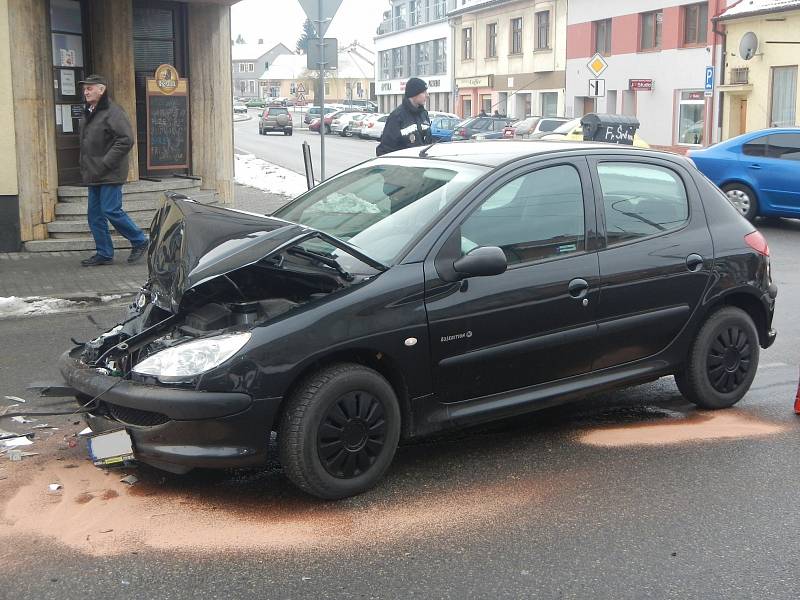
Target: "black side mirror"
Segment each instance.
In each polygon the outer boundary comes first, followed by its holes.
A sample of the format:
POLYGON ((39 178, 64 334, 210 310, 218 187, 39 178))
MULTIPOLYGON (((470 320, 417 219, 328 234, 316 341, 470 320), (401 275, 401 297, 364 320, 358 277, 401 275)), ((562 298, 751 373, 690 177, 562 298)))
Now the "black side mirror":
POLYGON ((497 275, 506 271, 507 265, 507 259, 502 249, 495 246, 476 247, 466 255, 454 261, 453 268, 460 279, 468 277, 497 275))

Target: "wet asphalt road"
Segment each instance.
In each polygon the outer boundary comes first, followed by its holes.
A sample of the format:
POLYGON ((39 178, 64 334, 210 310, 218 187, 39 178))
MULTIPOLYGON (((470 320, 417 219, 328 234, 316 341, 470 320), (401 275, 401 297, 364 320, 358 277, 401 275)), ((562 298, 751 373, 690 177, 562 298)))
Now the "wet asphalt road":
MULTIPOLYGON (((198 540, 199 550, 153 550, 134 537, 121 555, 91 557, 48 538, 30 534, 0 541, 0 598, 403 598, 796 598, 800 592, 796 569, 800 560, 798 494, 800 470, 800 420, 791 413, 800 359, 797 296, 800 279, 794 258, 800 242, 800 222, 782 221, 777 225, 761 224, 772 249, 775 276, 780 286, 775 347, 762 353, 760 371, 751 391, 737 407, 739 415, 781 426, 783 431, 765 436, 648 447, 600 448, 580 442, 580 433, 610 424, 634 428, 695 412, 677 393, 671 378, 525 418, 447 435, 401 448, 385 480, 373 492, 336 504, 318 505, 293 490, 275 464, 260 472, 196 473, 163 482, 157 473, 141 469, 142 489, 155 494, 178 494, 187 501, 213 502, 223 524, 230 515, 255 522, 281 520, 303 525, 306 514, 318 524, 328 513, 343 517, 337 534, 311 523, 312 542, 296 550, 279 544, 256 549, 248 538, 242 551, 214 550, 214 541, 198 540)), ((1 393, 25 396, 24 384, 56 374, 52 363, 71 337, 86 338, 98 332, 85 312, 0 321, 0 337, 5 343, 0 369, 1 393)), ((15 463, 0 459, 0 504, 5 505, 19 479, 35 473, 58 455, 15 463)), ((100 324, 111 324, 123 308, 114 305, 90 313, 100 324)), ((79 429, 63 419, 48 419, 69 431, 79 429)), ((90 518, 91 512, 76 510, 75 518, 90 518)), ((225 538, 224 526, 215 535, 225 538)))

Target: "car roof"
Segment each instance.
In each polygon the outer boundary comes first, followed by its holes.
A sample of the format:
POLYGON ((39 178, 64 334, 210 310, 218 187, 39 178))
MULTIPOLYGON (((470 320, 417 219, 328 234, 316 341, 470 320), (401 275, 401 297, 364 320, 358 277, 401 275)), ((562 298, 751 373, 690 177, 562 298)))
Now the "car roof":
MULTIPOLYGON (((623 150, 634 152, 648 152, 661 155, 671 155, 671 153, 640 148, 626 145, 594 142, 559 140, 528 140, 495 139, 477 141, 473 140, 434 144, 428 147, 423 158, 469 163, 495 167, 515 159, 551 153, 563 153, 572 151, 623 150)), ((385 156, 403 158, 418 157, 425 147, 415 147, 394 152, 385 156)))

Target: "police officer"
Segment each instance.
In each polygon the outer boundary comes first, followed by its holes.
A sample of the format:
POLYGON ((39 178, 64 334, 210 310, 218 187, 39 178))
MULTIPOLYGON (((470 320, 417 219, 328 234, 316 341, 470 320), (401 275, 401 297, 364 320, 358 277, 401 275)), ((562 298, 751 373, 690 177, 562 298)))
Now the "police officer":
POLYGON ((427 145, 432 143, 432 139, 429 116, 424 106, 428 98, 427 85, 424 81, 415 77, 411 77, 406 84, 404 102, 395 109, 386 120, 385 127, 376 151, 377 156, 405 148, 427 145))

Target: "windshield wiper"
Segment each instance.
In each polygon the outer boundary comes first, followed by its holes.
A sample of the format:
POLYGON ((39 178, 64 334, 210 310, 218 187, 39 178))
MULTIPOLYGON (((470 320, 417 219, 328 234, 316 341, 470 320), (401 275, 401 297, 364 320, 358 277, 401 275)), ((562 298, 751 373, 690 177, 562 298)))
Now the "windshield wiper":
POLYGON ((301 256, 310 260, 321 263, 337 271, 344 280, 349 282, 354 279, 353 275, 344 270, 335 258, 331 254, 327 253, 310 250, 297 246, 287 250, 290 254, 301 256))

